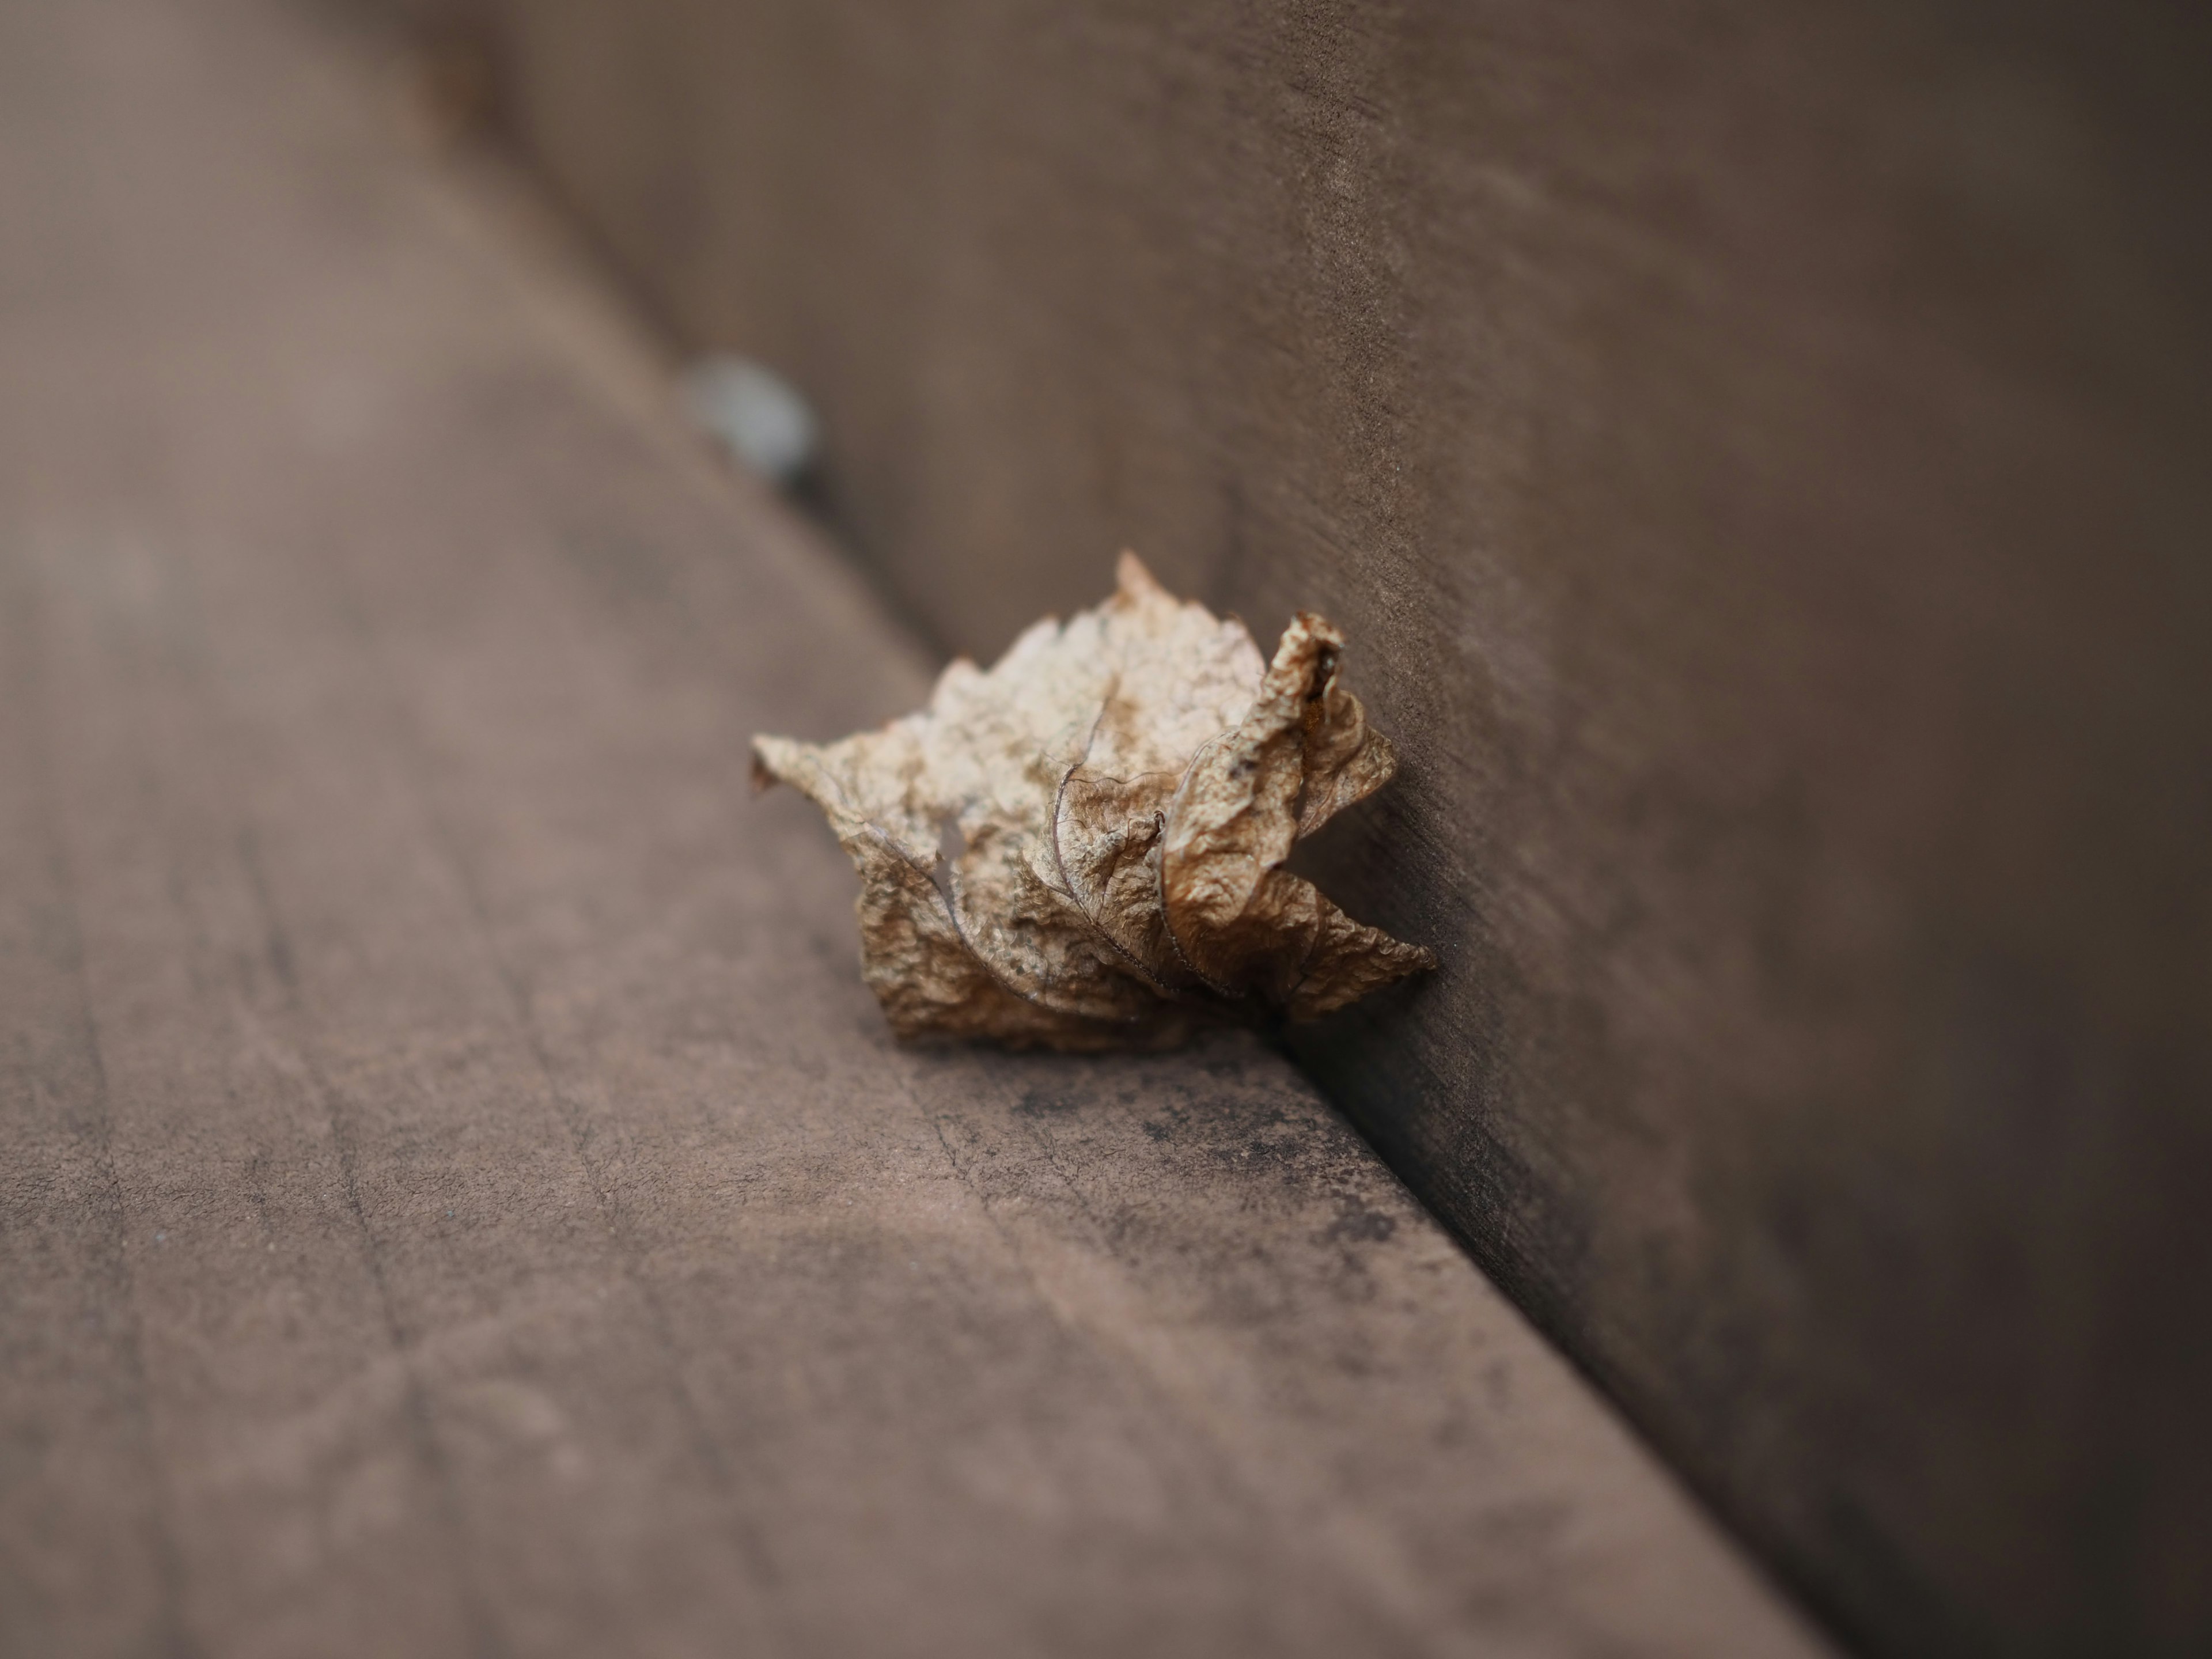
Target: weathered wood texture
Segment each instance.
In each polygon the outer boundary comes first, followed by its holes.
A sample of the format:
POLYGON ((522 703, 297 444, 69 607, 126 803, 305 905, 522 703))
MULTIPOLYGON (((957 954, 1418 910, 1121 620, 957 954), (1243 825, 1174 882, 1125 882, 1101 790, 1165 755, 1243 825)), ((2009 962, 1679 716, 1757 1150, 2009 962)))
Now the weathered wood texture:
POLYGON ((1347 3, 496 0, 484 6, 512 127, 654 306, 689 338, 750 350, 796 376, 826 414, 834 515, 944 641, 988 655, 1031 616, 1095 598, 1124 544, 1176 584, 1271 631, 1304 605, 1349 629, 1353 675, 1409 759, 1407 781, 1328 860, 1356 912, 1446 954, 1432 987, 1303 1048, 1316 1075, 1499 1277, 1829 1611, 1885 1653, 2185 1651, 2212 1644, 2212 421, 2210 13, 2154 4, 1347 3))
POLYGON ((298 9, 147 0, 0 8, 0 1655, 1219 1655, 1818 1653, 1796 1615, 1283 1058, 1237 1042, 1173 1058, 1071 1063, 898 1051, 855 974, 849 869, 804 800, 749 796, 744 753, 755 728, 843 730, 911 703, 926 665, 830 548, 695 449, 648 349, 492 177, 410 158, 377 57, 298 9))

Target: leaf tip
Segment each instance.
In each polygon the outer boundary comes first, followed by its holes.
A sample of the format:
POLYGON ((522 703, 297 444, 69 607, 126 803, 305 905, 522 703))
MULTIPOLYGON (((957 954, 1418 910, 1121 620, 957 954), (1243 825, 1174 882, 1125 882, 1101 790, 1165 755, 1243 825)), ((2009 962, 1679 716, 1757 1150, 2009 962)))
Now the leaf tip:
POLYGON ((1172 599, 1133 550, 1124 549, 1118 556, 1116 566, 1117 598, 1133 604, 1172 599))
POLYGON ((757 735, 752 738, 750 754, 750 779, 756 793, 763 793, 784 780, 786 763, 777 757, 788 747, 789 740, 765 735, 757 735))

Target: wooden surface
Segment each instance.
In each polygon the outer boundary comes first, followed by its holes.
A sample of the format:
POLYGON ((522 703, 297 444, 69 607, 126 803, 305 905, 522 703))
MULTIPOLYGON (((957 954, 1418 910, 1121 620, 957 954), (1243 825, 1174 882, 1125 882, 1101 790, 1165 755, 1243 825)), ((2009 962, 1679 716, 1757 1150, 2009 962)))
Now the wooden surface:
POLYGON ((689 339, 751 351, 794 376, 824 412, 834 517, 942 641, 988 656, 1036 613, 1096 599, 1125 544, 1173 584, 1272 633, 1304 605, 1347 629, 1350 674, 1408 761, 1406 781, 1322 861, 1354 913, 1445 954, 1434 985, 1303 1048, 1313 1073, 1507 1285, 1775 1561, 1874 1649, 1892 1654, 2201 1652, 2212 1644, 2212 12, 2156 4, 1349 3, 484 0, 510 125, 653 306, 689 339))
POLYGON ((1307 1654, 1812 1656, 1822 1646, 1284 1059, 1233 1041, 1175 1058, 1071 1062, 897 1050, 857 977, 849 869, 806 803, 748 793, 744 745, 756 728, 839 732, 912 703, 926 665, 831 551, 778 505, 723 476, 674 417, 662 366, 500 176, 408 151, 388 62, 317 11, 200 0, 41 1, 0 9, 0 1653, 10 1656, 1307 1654))

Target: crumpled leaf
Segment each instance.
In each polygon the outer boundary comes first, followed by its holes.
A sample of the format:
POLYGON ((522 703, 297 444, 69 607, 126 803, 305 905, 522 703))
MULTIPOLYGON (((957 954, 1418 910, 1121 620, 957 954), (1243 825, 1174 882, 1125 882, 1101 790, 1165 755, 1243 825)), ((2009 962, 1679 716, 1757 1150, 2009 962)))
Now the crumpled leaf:
POLYGON ((819 804, 860 873, 863 973, 899 1036, 965 1037, 1071 1049, 1164 1045, 1209 1021, 1314 1018, 1436 962, 1431 953, 1352 921, 1310 884, 1280 867, 1297 841, 1391 780, 1395 755, 1340 678, 1343 636, 1320 616, 1300 612, 1266 664, 1243 624, 1173 599, 1126 552, 1115 594, 1095 610, 1031 626, 988 673, 961 659, 945 670, 925 710, 827 745, 764 736, 754 739, 756 780, 792 783, 819 804))

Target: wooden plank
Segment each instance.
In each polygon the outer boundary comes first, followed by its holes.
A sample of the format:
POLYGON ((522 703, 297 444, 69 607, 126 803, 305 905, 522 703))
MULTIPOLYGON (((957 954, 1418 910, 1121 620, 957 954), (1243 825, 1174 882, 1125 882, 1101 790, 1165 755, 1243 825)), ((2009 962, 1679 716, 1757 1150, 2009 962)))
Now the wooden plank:
POLYGON ((0 1654, 1116 1653, 1816 1654, 1822 1645, 1279 1054, 1232 1041, 1185 1056, 1071 1063, 896 1049, 854 971, 849 871, 804 802, 749 795, 744 745, 760 726, 831 733, 911 702, 927 665, 824 544, 696 447, 650 349, 500 177, 442 169, 399 143, 383 58, 320 11, 123 2, 13 7, 0 21, 0 668, 1 1172, 0 1654))

